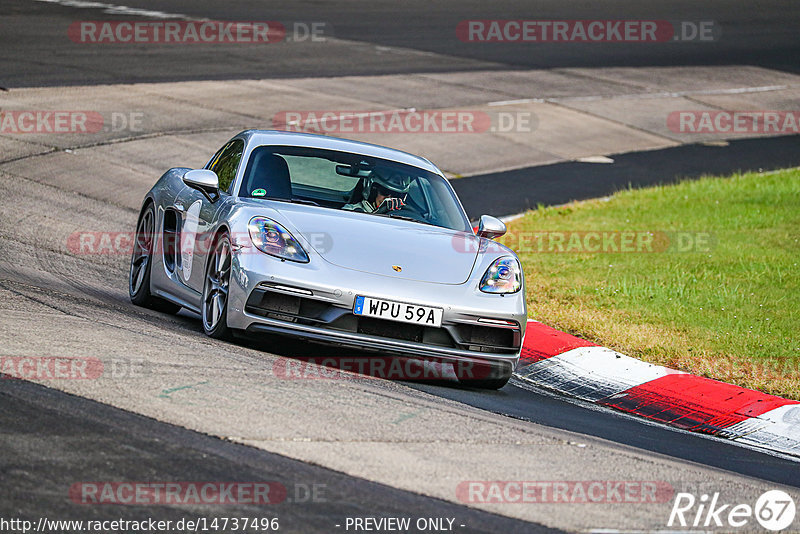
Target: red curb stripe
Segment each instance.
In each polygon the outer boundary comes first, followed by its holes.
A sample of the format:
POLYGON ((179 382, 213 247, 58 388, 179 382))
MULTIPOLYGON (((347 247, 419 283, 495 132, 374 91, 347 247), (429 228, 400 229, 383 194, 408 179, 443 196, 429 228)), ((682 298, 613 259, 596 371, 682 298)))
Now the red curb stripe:
MULTIPOLYGON (((576 348, 598 346, 593 343, 559 331, 533 320, 529 320, 518 368, 515 375, 533 383, 556 390, 563 394, 583 398, 601 406, 612 408, 660 423, 694 432, 708 434, 777 451, 800 456, 800 439, 795 426, 787 426, 785 416, 783 423, 775 420, 773 414, 760 417, 786 406, 798 406, 800 402, 721 382, 664 368, 667 374, 622 391, 618 388, 612 394, 607 387, 603 392, 606 381, 590 368, 569 359, 551 358, 576 348), (591 399, 577 392, 573 385, 580 381, 583 388, 594 391, 591 399), (560 380, 561 375, 570 375, 571 380, 560 380)), ((627 367, 623 366, 615 372, 625 375, 627 367)))
POLYGON ((575 337, 535 321, 528 321, 520 359, 520 363, 527 364, 534 363, 560 354, 579 347, 590 346, 598 346, 594 343, 575 337))
POLYGON ((641 385, 609 398, 598 401, 599 404, 688 430, 712 434, 718 434, 726 428, 784 405, 798 403, 790 400, 737 386, 689 374, 670 374, 641 385))

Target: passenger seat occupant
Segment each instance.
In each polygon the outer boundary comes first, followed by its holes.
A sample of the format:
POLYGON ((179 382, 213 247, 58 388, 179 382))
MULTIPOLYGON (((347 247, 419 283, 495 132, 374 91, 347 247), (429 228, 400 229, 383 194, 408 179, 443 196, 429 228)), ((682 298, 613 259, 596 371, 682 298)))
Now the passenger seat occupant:
POLYGON ((288 165, 281 156, 267 152, 258 152, 253 156, 252 169, 246 191, 249 196, 264 196, 272 198, 292 199, 292 191, 290 175, 288 165), (262 194, 263 190, 267 193, 262 194))
POLYGON ((363 200, 347 204, 341 209, 359 212, 372 213, 383 213, 403 208, 405 204, 405 199, 409 189, 411 181, 409 177, 398 174, 391 174, 385 171, 373 170, 364 180, 362 191, 363 200))

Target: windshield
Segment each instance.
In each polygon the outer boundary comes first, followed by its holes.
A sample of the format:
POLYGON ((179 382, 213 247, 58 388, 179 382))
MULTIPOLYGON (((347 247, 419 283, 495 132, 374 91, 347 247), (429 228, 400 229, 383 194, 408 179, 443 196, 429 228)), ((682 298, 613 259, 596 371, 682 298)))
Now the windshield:
POLYGON ((259 146, 251 153, 239 192, 240 197, 312 204, 320 207, 366 213, 371 215, 397 218, 462 231, 471 231, 469 223, 452 190, 441 176, 417 167, 378 158, 343 152, 312 148, 277 146, 259 146), (385 198, 396 199, 393 203, 385 198))

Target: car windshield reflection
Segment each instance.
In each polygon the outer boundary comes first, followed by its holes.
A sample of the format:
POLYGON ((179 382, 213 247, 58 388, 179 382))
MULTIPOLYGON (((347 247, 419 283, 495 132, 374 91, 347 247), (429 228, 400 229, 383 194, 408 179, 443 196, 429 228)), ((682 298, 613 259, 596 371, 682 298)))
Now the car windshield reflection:
POLYGON ((350 153, 314 148, 279 146, 261 146, 254 149, 249 159, 240 191, 240 197, 296 203, 387 217, 462 231, 470 231, 469 223, 449 184, 439 175, 420 168, 392 161, 350 153))

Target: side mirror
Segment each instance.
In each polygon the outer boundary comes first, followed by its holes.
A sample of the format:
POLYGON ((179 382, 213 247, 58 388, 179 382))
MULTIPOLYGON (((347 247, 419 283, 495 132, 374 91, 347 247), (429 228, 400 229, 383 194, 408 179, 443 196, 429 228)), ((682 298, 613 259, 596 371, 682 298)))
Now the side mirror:
POLYGON ((492 239, 500 237, 506 233, 507 229, 505 224, 497 218, 487 215, 482 215, 479 220, 477 236, 492 239))
POLYGON ((202 169, 187 171, 183 176, 183 182, 187 185, 202 192, 212 203, 219 198, 219 182, 218 177, 214 171, 202 169))

